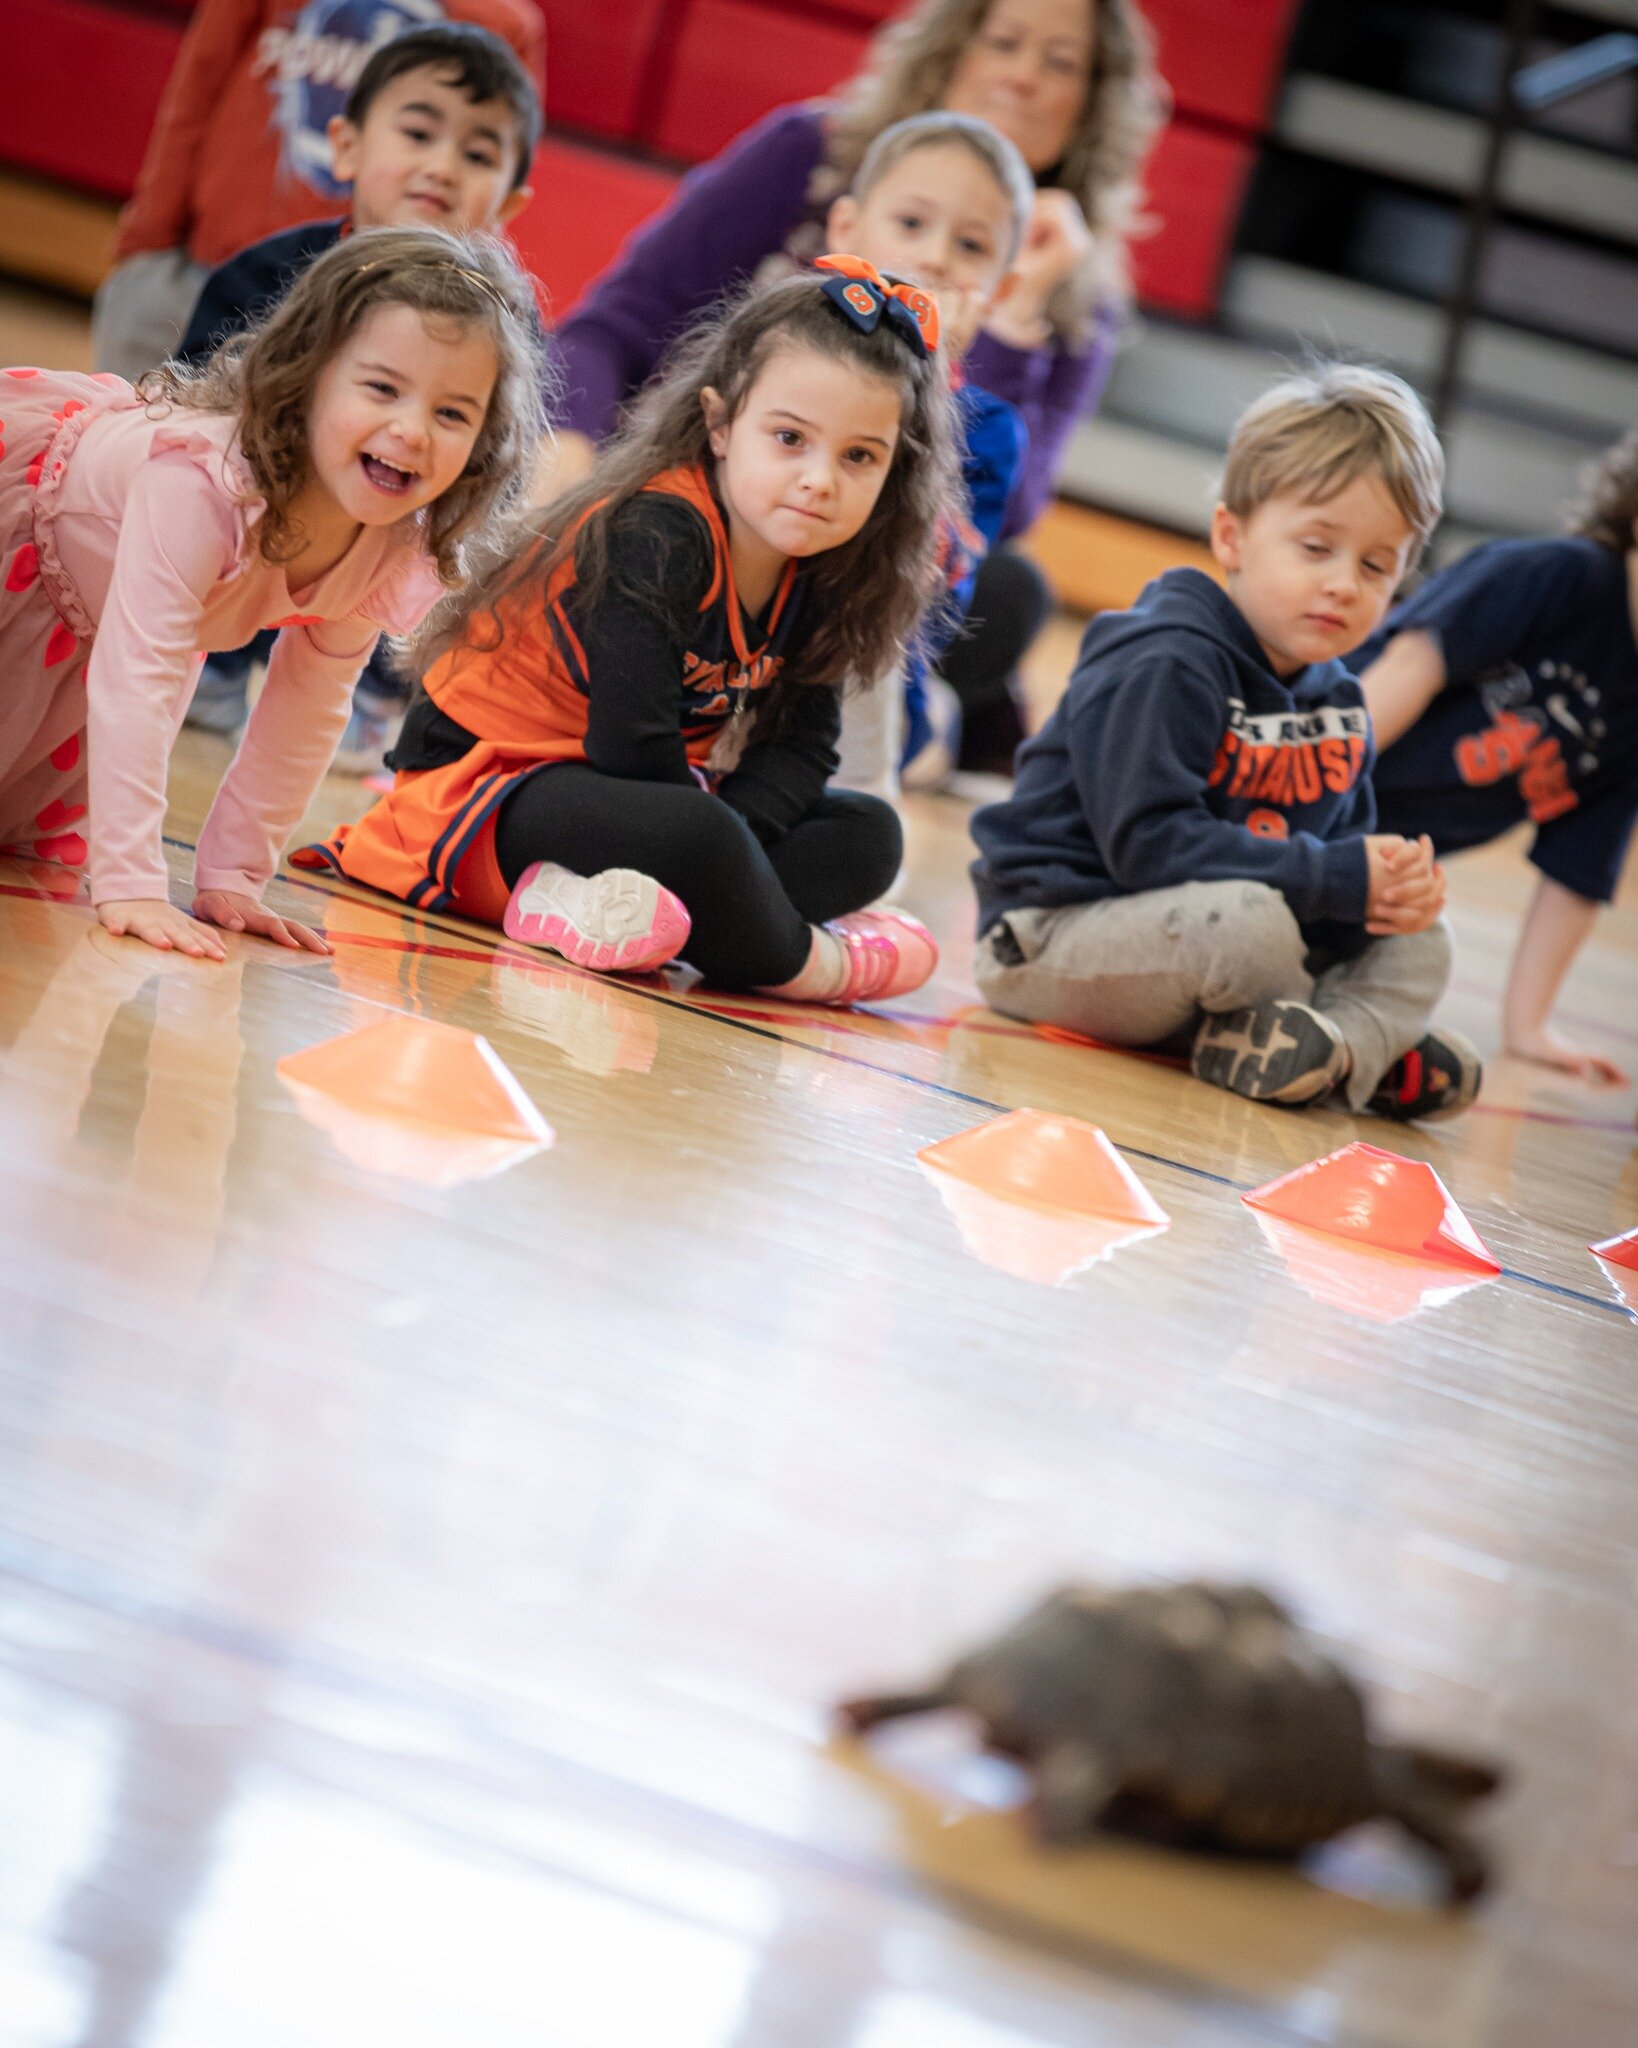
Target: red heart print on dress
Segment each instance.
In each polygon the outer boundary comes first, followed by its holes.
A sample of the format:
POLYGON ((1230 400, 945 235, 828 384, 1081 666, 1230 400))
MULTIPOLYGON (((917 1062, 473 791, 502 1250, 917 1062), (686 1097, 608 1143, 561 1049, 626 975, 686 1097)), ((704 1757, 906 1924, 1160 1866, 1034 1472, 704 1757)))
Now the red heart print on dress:
POLYGON ((71 657, 76 651, 78 644, 77 637, 67 625, 59 620, 53 628, 46 645, 43 665, 47 668, 57 665, 71 657))
POLYGON ((35 856, 43 860, 56 861, 69 866, 84 866, 88 852, 87 842, 79 833, 72 833, 37 840, 34 845, 35 856))
POLYGON ((31 587, 38 575, 38 550, 31 541, 19 547, 11 562, 5 581, 5 589, 10 592, 19 592, 31 587))
POLYGON ((80 737, 77 733, 71 735, 49 754, 50 765, 60 772, 67 772, 76 766, 80 757, 80 737))
POLYGON ((49 834, 58 832, 61 827, 74 823, 86 815, 86 806, 82 804, 70 804, 58 797, 44 807, 37 815, 35 821, 36 829, 49 834))

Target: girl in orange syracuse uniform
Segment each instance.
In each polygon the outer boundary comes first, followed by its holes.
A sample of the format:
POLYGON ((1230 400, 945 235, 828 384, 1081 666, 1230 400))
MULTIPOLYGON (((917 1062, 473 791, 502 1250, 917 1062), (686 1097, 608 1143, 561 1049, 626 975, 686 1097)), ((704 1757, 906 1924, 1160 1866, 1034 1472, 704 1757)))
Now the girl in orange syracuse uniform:
POLYGON ((396 785, 359 823, 295 857, 302 866, 327 865, 422 908, 455 910, 595 969, 638 972, 681 954, 712 986, 844 1004, 908 992, 934 971, 936 947, 914 918, 873 904, 896 876, 904 850, 897 814, 876 797, 831 790, 842 690, 888 678, 936 585, 940 518, 960 497, 948 378, 937 356, 937 309, 927 296, 845 256, 802 276, 751 289, 685 343, 587 484, 535 515, 523 546, 479 573, 423 650, 424 679, 392 757, 396 785))

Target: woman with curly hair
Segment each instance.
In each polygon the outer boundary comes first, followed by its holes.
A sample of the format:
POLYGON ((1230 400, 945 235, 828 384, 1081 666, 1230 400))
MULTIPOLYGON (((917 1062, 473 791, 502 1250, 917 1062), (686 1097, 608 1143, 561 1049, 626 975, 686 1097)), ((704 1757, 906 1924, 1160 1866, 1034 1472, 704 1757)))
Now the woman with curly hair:
POLYGON ((1355 656, 1382 751, 1374 772, 1380 832, 1431 835, 1440 855, 1487 842, 1525 820, 1535 825, 1531 857, 1539 878, 1516 945, 1503 1001, 1503 1051, 1597 1082, 1620 1085, 1627 1078, 1615 1061, 1577 1045, 1552 1027, 1550 1015, 1566 973, 1619 882, 1638 809, 1638 431, 1616 443, 1589 472, 1583 497, 1570 509, 1567 536, 1503 540, 1480 546, 1423 585, 1355 656))
POLYGON ((380 229, 351 236, 317 261, 260 327, 225 344, 199 373, 172 364, 140 381, 21 368, 0 373, 5 441, 0 468, 0 851, 90 867, 91 899, 105 928, 202 958, 225 957, 214 926, 327 952, 320 936, 263 908, 260 896, 330 760, 348 715, 352 688, 380 633, 412 631, 444 592, 464 581, 469 546, 492 532, 521 493, 540 435, 538 344, 527 282, 498 243, 422 229, 380 229), (266 627, 279 628, 263 692, 198 840, 192 917, 171 905, 162 842, 167 758, 206 651, 233 648, 266 627))
MULTIPOLYGON (((1138 170, 1160 115, 1150 33, 1133 0, 927 0, 877 34, 865 69, 832 100, 781 107, 687 179, 669 206, 635 235, 558 330, 566 388, 561 480, 589 469, 593 450, 653 371, 671 340, 724 291, 765 269, 809 261, 824 249, 824 219, 880 133, 903 118, 940 108, 987 120, 1019 149, 1037 184, 1036 206, 1011 288, 967 353, 963 370, 974 384, 1019 408, 1028 433, 1028 451, 1006 515, 1004 538, 1022 533, 1045 505, 1070 429, 1098 400, 1128 296, 1125 247, 1136 207, 1138 170)), ((1005 546, 994 551, 980 572, 967 634, 944 661, 967 716, 962 759, 969 767, 1007 761, 1018 729, 1006 682, 1051 602, 1036 569, 1005 546)))

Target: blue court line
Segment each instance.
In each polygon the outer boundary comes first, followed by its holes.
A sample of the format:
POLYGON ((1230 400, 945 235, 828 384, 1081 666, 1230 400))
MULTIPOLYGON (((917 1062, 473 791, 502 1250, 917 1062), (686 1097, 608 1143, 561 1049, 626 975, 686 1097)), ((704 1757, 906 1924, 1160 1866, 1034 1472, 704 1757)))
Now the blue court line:
MULTIPOLYGON (((715 1011, 669 994, 622 982, 623 993, 726 1026, 955 1101, 996 1114, 1006 1114, 1012 1106, 966 1092, 942 1083, 781 1033, 768 1026, 715 1011)), ((1528 1287, 1627 1320, 1629 1313, 1625 1304, 1503 1264, 1500 1276, 1528 1287)), ((1239 1194, 1250 1192, 1257 1183, 1241 1183, 1220 1173, 1133 1145, 1123 1144, 1118 1148, 1128 1155, 1239 1194)), ((375 905, 384 911, 398 899, 380 897, 376 892, 353 894, 336 885, 311 880, 307 875, 281 872, 276 879, 314 893, 375 905)), ((487 945, 492 955, 500 950, 494 944, 455 927, 438 914, 402 906, 397 911, 401 921, 410 916, 462 941, 487 945)), ((193 853, 191 842, 167 836, 165 843, 193 853)), ((564 961, 564 967, 591 980, 599 978, 564 961)))

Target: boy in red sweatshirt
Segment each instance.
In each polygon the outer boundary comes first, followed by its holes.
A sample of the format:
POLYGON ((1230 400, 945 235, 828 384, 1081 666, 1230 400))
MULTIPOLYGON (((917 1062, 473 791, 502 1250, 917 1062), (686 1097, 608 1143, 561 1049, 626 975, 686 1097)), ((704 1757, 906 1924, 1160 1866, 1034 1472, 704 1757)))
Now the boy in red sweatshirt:
POLYGON ((133 378, 174 352, 209 272, 241 248, 279 230, 343 211, 346 194, 331 175, 328 123, 341 112, 370 52, 403 31, 447 19, 485 26, 512 46, 539 88, 543 86, 545 29, 535 0, 319 0, 198 0, 159 110, 135 193, 121 216, 114 268, 99 291, 92 318, 96 367, 133 378))

